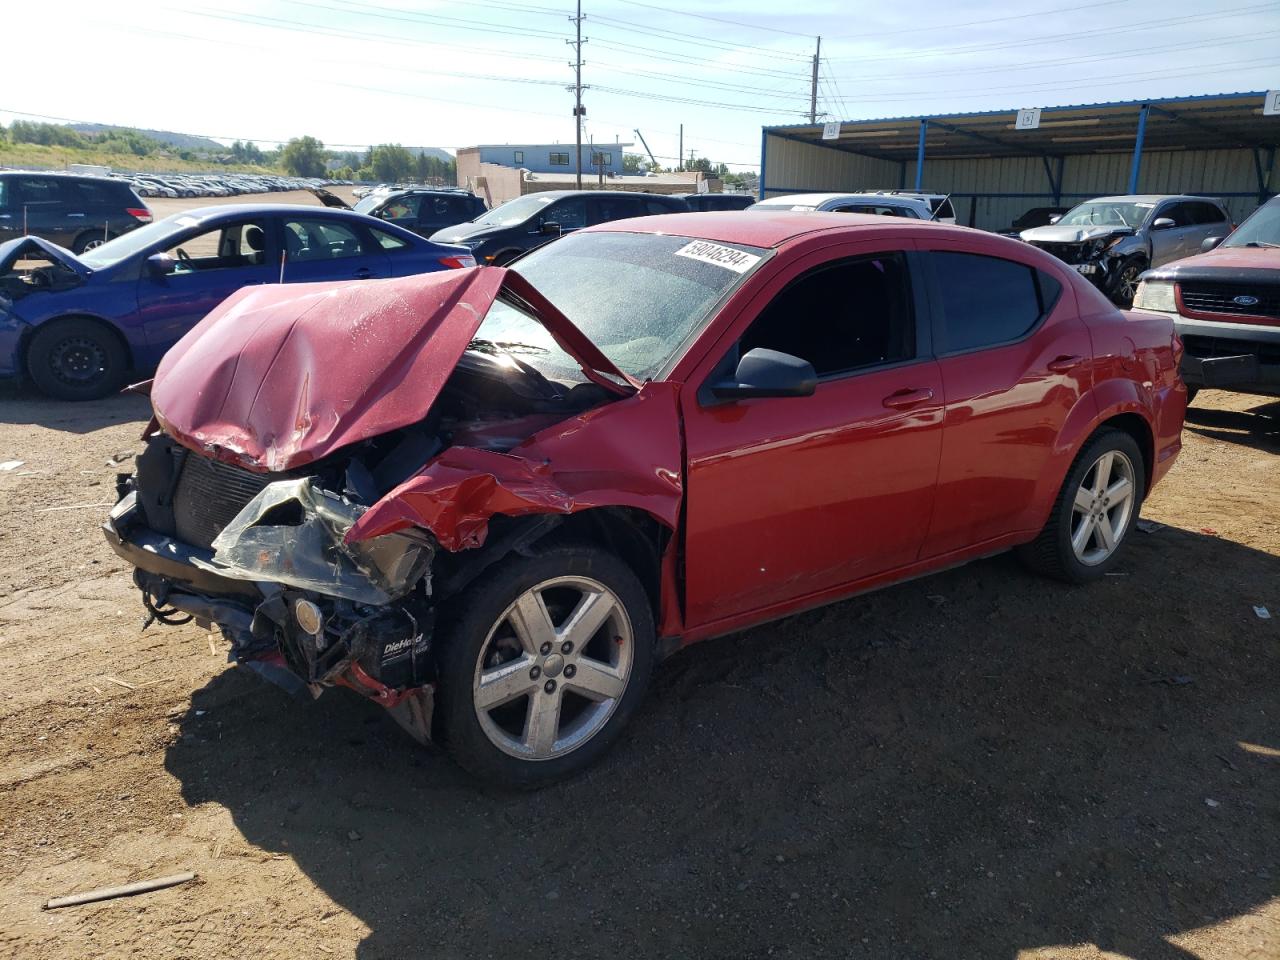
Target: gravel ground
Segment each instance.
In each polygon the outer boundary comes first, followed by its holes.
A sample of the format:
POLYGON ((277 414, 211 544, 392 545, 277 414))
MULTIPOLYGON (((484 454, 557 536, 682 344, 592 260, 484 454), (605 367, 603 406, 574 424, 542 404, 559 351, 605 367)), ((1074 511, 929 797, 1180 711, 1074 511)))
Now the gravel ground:
POLYGON ((1189 413, 1183 457, 1143 510, 1164 528, 1137 534, 1115 575, 1084 589, 1042 581, 1003 556, 691 648, 664 664, 628 736, 587 776, 528 796, 482 791, 439 753, 413 746, 379 709, 339 690, 302 705, 225 662, 225 645, 196 627, 140 629, 141 609, 125 568, 97 530, 149 411, 137 396, 75 406, 0 392, 0 458, 26 461, 0 477, 0 955, 26 958, 403 957, 785 957, 1276 960, 1280 951, 1280 402, 1205 392, 1189 413), (140 897, 46 913, 39 906, 51 896, 187 870, 196 882, 140 897))

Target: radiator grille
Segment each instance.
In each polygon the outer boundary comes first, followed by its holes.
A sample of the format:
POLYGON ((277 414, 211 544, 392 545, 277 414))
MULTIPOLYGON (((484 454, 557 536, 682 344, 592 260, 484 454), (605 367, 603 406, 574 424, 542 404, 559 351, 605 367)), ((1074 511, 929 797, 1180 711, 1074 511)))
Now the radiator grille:
POLYGON ((269 475, 255 473, 192 453, 185 458, 174 497, 175 531, 179 538, 190 544, 207 548, 221 531, 272 479, 269 475))
POLYGON ((1076 243, 1065 243, 1037 242, 1033 245, 1069 264, 1074 264, 1082 262, 1083 245, 1076 243))
POLYGON ((1247 317, 1280 318, 1280 285, 1185 281, 1180 284, 1181 299, 1185 308, 1195 312, 1218 313, 1247 317), (1238 297, 1258 301, 1252 304, 1235 302, 1238 297))

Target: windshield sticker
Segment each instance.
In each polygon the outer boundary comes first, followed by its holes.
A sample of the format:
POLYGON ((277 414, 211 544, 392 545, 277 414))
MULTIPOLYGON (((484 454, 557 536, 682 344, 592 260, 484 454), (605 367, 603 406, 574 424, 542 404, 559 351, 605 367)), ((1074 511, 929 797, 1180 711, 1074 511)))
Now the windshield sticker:
POLYGON ((197 226, 200 222, 196 217, 190 216, 181 216, 175 219, 175 224, 185 227, 190 227, 197 226))
POLYGON ((702 240, 695 240, 676 251, 674 255, 713 264, 740 274, 747 272, 759 261, 760 257, 733 248, 702 240))

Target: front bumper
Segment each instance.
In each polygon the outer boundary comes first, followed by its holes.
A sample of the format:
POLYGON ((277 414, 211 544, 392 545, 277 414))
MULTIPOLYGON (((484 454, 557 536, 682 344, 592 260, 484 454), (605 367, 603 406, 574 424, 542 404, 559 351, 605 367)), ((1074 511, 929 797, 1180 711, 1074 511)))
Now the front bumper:
POLYGON ((1226 389, 1238 392, 1280 396, 1280 327, 1243 323, 1200 320, 1177 316, 1174 326, 1185 347, 1180 370, 1183 380, 1189 387, 1226 389))

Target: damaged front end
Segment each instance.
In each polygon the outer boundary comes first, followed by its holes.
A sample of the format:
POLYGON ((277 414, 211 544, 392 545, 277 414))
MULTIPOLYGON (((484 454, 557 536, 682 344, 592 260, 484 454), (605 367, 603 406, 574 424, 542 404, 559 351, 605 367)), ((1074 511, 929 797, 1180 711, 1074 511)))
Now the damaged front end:
POLYGON ((1024 231, 1021 235, 1023 240, 1048 252, 1091 280, 1094 284, 1105 291, 1113 285, 1120 265, 1138 247, 1132 227, 1104 227, 1084 229, 1050 226, 1024 231))
MULTIPOLYGON (((103 527, 111 548, 132 564, 150 620, 216 627, 231 644, 230 658, 298 695, 314 697, 330 686, 345 686, 382 705, 419 741, 429 739, 437 660, 433 644, 439 607, 507 551, 522 549, 570 513, 606 502, 646 512, 671 529, 680 496, 675 431, 645 430, 641 424, 674 421, 674 390, 654 383, 637 392, 595 372, 608 362, 581 349, 596 377, 569 385, 549 378, 494 345, 471 340, 487 309, 506 287, 500 268, 400 280, 390 291, 356 285, 315 285, 298 293, 247 293, 231 298, 165 357, 151 390, 155 416, 133 475, 120 476, 118 502, 103 527), (596 467, 595 458, 614 441, 624 444, 617 474, 596 467), (596 416, 617 411, 596 435, 585 428, 596 416), (659 448, 634 440, 645 433, 665 437, 659 448), (349 359, 354 336, 360 336, 361 364, 349 359), (564 465, 560 475, 546 465, 553 459, 564 465)), ((576 349, 579 334, 562 318, 557 337, 576 349)), ((511 277, 526 310, 538 296, 511 277)))

